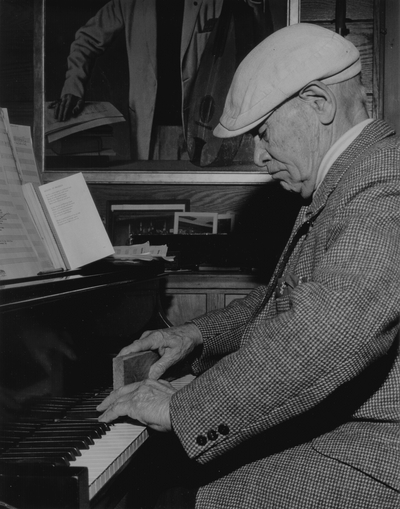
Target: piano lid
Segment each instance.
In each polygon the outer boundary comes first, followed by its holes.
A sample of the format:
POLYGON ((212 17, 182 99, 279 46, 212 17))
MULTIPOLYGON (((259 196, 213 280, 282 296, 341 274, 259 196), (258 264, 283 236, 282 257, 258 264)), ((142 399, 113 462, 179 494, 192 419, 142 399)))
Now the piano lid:
POLYGON ((164 264, 161 260, 143 261, 138 260, 132 261, 120 261, 107 258, 81 268, 77 270, 47 273, 27 278, 0 280, 0 313, 22 307, 45 303, 52 300, 63 298, 84 292, 98 290, 103 287, 121 284, 129 284, 158 277, 164 273, 164 264))

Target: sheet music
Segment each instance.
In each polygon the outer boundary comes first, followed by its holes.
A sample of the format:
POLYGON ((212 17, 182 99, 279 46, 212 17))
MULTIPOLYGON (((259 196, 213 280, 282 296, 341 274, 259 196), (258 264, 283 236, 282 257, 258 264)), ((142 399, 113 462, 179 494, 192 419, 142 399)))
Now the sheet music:
POLYGON ((0 108, 0 213, 1 220, 0 231, 0 274, 2 278, 24 277, 35 275, 41 271, 53 269, 52 264, 34 225, 27 209, 21 186, 22 179, 28 170, 24 170, 23 165, 16 159, 17 147, 20 141, 16 143, 10 138, 11 130, 6 109, 0 108))
POLYGON ((63 253, 63 258, 68 268, 74 269, 115 253, 82 173, 77 173, 66 177, 40 186, 39 190, 43 205, 51 221, 53 229, 56 233, 59 246, 63 253))
POLYGON ((23 182, 30 182, 34 184, 41 185, 41 179, 37 168, 33 148, 30 127, 12 124, 11 123, 12 141, 14 145, 18 160, 20 164, 20 170, 23 182))
MULTIPOLYGON (((5 279, 31 276, 38 273, 42 268, 42 264, 40 264, 35 250, 31 242, 12 198, 8 190, 7 181, 3 167, 0 164, 0 279, 5 279)), ((0 127, 0 144, 3 140, 1 138, 3 133, 0 127)))
POLYGON ((45 106, 45 133, 49 143, 53 142, 68 135, 97 127, 103 125, 117 123, 125 121, 123 116, 110 102, 87 101, 83 110, 80 114, 65 121, 59 121, 54 118, 54 109, 50 108, 51 102, 47 102, 45 106))

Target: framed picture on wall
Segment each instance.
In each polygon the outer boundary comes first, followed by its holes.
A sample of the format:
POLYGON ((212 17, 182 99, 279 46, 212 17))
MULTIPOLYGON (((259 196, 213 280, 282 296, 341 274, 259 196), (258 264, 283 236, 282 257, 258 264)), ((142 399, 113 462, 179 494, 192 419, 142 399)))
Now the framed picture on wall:
POLYGON ((191 9, 183 9, 183 3, 168 2, 126 2, 121 19, 110 6, 109 0, 56 0, 34 0, 35 33, 34 48, 35 121, 34 126, 34 141, 39 166, 46 172, 95 167, 99 171, 123 169, 126 164, 131 168, 141 167, 141 161, 154 161, 161 167, 167 167, 169 161, 179 162, 176 168, 221 167, 247 163, 252 164, 252 137, 248 134, 234 141, 215 138, 211 133, 219 120, 234 72, 245 55, 267 35, 287 25, 298 21, 299 0, 270 0, 266 2, 240 2, 217 0, 200 3, 198 17, 193 17, 191 9), (55 115, 62 122, 74 112, 80 119, 89 106, 94 103, 105 108, 105 103, 115 109, 125 121, 109 123, 74 133, 72 138, 50 143, 49 128, 45 119, 55 115), (151 75, 157 63, 160 74, 168 77, 153 86, 151 75), (191 60, 187 70, 169 64, 170 55, 173 62, 191 60), (149 126, 147 112, 152 104, 157 112, 149 126), (182 88, 181 75, 187 75, 189 82, 182 88), (216 39, 218 42, 218 59, 214 55, 216 39), (182 36, 186 34, 196 34, 185 41, 182 36), (155 45, 156 40, 165 40, 165 44, 155 45), (152 62, 151 66, 142 66, 142 62, 152 62), (183 115, 182 104, 187 104, 183 115), (61 120, 57 111, 63 111, 61 120), (165 24, 156 22, 159 17, 165 24), (218 86, 211 85, 217 79, 218 86), (178 35, 171 39, 171 33, 178 35))
POLYGON ((178 212, 175 213, 174 234, 188 235, 209 234, 217 234, 218 218, 218 214, 216 213, 199 212, 187 213, 178 212))
POLYGON ((107 230, 113 245, 127 245, 131 244, 133 239, 141 236, 156 235, 168 235, 174 233, 175 212, 182 213, 190 210, 190 200, 181 200, 179 201, 154 201, 150 202, 138 201, 118 201, 108 202, 107 207, 107 230))

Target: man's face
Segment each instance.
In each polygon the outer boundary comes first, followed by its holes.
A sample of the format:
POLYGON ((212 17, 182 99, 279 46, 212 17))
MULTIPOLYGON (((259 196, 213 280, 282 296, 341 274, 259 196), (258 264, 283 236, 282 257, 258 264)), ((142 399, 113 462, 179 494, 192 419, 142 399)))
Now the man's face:
POLYGON ((255 138, 254 161, 257 166, 267 169, 274 180, 280 181, 283 188, 290 191, 300 193, 303 198, 309 198, 314 191, 318 167, 322 159, 319 149, 320 124, 310 108, 301 104, 295 97, 281 106, 261 125, 255 138))

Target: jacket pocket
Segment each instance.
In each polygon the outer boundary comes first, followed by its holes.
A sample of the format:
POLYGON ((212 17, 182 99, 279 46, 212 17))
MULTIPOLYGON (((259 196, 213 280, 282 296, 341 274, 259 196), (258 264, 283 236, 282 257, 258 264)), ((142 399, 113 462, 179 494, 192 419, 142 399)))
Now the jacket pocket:
POLYGON ((312 445, 315 450, 324 455, 357 469, 400 492, 400 440, 398 423, 351 422, 325 435, 313 440, 312 445))
POLYGON ((280 297, 275 299, 276 310, 278 314, 281 313, 285 312, 290 310, 291 306, 291 297, 289 296, 283 296, 285 297, 280 297))
POLYGON ((288 272, 285 276, 278 279, 277 285, 275 289, 275 297, 276 309, 277 313, 280 313, 289 311, 291 307, 291 295, 293 290, 300 284, 307 282, 306 278, 300 276, 300 277, 292 273, 288 272))

